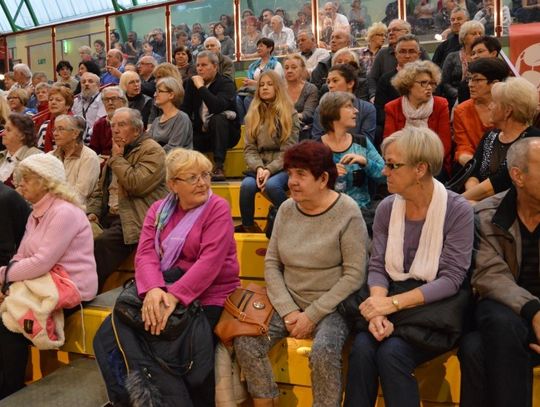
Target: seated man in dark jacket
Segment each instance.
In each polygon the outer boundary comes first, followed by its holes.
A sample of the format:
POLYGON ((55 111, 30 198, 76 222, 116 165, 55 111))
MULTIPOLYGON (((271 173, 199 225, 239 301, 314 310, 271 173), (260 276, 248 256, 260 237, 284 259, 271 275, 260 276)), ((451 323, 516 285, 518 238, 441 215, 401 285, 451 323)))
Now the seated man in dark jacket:
POLYGON ((7 265, 17 250, 25 231, 27 219, 31 211, 29 206, 23 198, 15 191, 11 188, 0 182, 0 223, 2 226, 0 229, 0 266, 7 265))
POLYGON ((225 181, 224 165, 227 149, 233 147, 238 142, 240 135, 240 124, 237 118, 236 109, 236 90, 235 83, 230 79, 218 73, 218 58, 213 52, 203 51, 197 55, 196 69, 198 73, 186 81, 184 99, 181 109, 189 115, 193 123, 193 140, 195 149, 202 152, 209 151, 213 153, 214 169, 212 181, 225 181))
POLYGON ((478 331, 473 332, 463 338, 458 355, 461 363, 461 407, 491 406, 532 406, 532 367, 540 364, 540 197, 538 186, 540 181, 540 136, 520 139, 510 147, 507 154, 508 167, 513 187, 481 202, 476 206, 478 249, 471 283, 481 299, 476 308, 475 317, 478 331))

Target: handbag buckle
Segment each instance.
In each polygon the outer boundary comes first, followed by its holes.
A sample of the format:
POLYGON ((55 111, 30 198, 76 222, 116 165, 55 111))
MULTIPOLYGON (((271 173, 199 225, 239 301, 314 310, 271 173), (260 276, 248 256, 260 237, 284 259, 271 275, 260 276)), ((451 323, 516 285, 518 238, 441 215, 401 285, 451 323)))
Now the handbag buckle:
POLYGON ((251 305, 256 309, 259 310, 261 310, 265 308, 265 306, 264 302, 256 301, 251 305))
POLYGON ((242 322, 244 321, 246 317, 246 313, 242 312, 240 312, 238 316, 238 320, 242 321, 242 322))

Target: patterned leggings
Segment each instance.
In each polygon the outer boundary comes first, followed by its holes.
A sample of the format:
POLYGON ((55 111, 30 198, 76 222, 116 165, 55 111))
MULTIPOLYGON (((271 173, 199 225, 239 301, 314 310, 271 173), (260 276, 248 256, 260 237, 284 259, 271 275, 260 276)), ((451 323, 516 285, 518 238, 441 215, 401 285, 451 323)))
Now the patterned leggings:
MULTIPOLYGON (((312 386, 314 407, 337 407, 341 406, 342 384, 342 349, 349 332, 345 320, 335 311, 323 318, 315 327, 312 348, 309 358, 312 386)), ((272 346, 278 341, 289 334, 282 319, 275 311, 270 322, 268 336, 250 337, 237 337, 234 341, 234 346, 237 358, 246 378, 249 392, 254 398, 276 398, 280 395, 273 377, 271 365, 267 355, 272 346)))

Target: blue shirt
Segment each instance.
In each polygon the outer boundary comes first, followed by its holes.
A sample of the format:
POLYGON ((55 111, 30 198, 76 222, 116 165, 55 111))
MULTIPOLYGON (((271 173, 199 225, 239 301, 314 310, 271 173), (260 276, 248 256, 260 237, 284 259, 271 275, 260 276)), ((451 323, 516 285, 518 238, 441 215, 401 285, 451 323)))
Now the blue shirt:
MULTIPOLYGON (((102 74, 101 79, 101 85, 114 84, 118 85, 119 83, 119 78, 116 77, 110 73, 106 71, 106 72, 102 74)), ((121 65, 118 69, 121 73, 123 73, 125 69, 125 65, 121 65)))

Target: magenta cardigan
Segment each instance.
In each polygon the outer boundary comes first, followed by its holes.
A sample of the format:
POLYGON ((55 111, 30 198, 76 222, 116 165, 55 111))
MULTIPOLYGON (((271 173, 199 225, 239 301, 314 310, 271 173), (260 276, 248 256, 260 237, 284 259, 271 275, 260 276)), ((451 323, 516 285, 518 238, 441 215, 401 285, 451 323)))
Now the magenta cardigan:
MULTIPOLYGON (((154 246, 156 212, 162 200, 155 202, 148 210, 142 229, 135 258, 135 276, 139 295, 143 295, 153 288, 157 287, 165 289, 179 299, 182 304, 187 305, 197 299, 204 305, 212 305, 223 306, 226 298, 239 284, 239 267, 237 258, 233 224, 229 206, 224 199, 216 195, 212 195, 206 208, 189 233, 180 256, 175 265, 185 270, 185 275, 179 280, 170 286, 166 287, 159 265, 159 258, 154 246)), ((166 238, 187 212, 179 208, 174 213, 162 233, 162 239, 166 238)))

